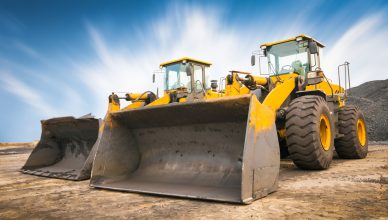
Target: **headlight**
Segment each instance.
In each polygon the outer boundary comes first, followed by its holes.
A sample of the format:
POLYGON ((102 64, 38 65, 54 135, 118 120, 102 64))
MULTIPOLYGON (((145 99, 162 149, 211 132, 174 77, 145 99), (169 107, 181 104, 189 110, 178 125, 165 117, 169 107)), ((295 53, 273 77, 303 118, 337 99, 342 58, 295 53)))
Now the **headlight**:
POLYGON ((307 74, 307 78, 315 78, 319 77, 318 73, 316 72, 310 72, 307 74))

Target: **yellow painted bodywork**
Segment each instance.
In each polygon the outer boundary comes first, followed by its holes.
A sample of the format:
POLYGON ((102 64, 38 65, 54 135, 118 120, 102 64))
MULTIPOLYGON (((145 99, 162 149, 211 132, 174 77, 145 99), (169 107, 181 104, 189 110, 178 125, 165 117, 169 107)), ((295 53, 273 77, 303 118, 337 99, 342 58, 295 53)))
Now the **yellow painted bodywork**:
POLYGON ((264 77, 258 76, 252 76, 256 84, 264 86, 265 85, 268 83, 268 79, 264 77))
POLYGON ((148 106, 153 106, 162 105, 170 103, 171 99, 170 101, 170 95, 169 97, 168 93, 164 93, 166 94, 162 97, 147 105, 148 106))
POLYGON ((120 103, 118 102, 116 102, 113 100, 109 103, 108 108, 108 112, 114 112, 120 110, 120 103))
POLYGON ((211 99, 224 97, 225 95, 226 94, 222 93, 216 91, 210 90, 209 89, 206 93, 205 99, 211 99))
POLYGON ((143 107, 145 105, 144 102, 138 101, 137 102, 133 102, 133 103, 129 105, 124 108, 125 110, 139 108, 139 107, 143 107))
POLYGON ((297 38, 300 37, 304 39, 310 39, 316 42, 319 46, 324 47, 324 45, 318 41, 311 37, 304 34, 302 34, 283 40, 282 40, 269 43, 261 44, 260 47, 265 46, 267 47, 279 44, 288 42, 292 41, 296 41, 297 38))
POLYGON ((251 75, 252 73, 251 72, 241 71, 236 70, 232 70, 228 72, 233 73, 234 73, 246 75, 251 75))
MULTIPOLYGON (((275 112, 280 108, 287 99, 295 87, 295 79, 299 75, 295 73, 287 73, 289 74, 274 75, 267 78, 261 77, 255 77, 255 82, 260 85, 260 84, 264 85, 270 80, 275 87, 271 91, 266 97, 262 103, 270 108, 275 112)), ((223 92, 215 91, 210 89, 206 91, 204 95, 204 99, 213 99, 230 96, 236 96, 248 94, 251 91, 237 80, 238 76, 237 72, 232 72, 233 81, 231 85, 225 85, 225 89, 223 92)), ((321 83, 314 85, 307 86, 305 90, 320 90, 328 96, 332 94, 329 84, 325 81, 322 81, 321 83)), ((154 106, 168 104, 171 102, 170 97, 170 92, 175 92, 176 90, 170 91, 165 91, 164 95, 160 98, 149 104, 146 106, 154 106)), ((132 109, 141 107, 145 106, 143 102, 139 101, 131 104, 123 109, 132 109)), ((343 88, 339 86, 334 84, 330 84, 333 89, 334 94, 339 94, 344 92, 343 88)), ((116 111, 120 109, 119 104, 114 104, 110 107, 112 111, 116 111)), ((340 103, 340 107, 344 105, 344 100, 338 96, 338 102, 340 103)), ((139 98, 142 93, 133 93, 133 98, 139 98)), ((180 98, 179 101, 180 103, 187 102, 188 98, 180 98)))
POLYGON ((276 85, 283 83, 283 82, 289 80, 287 79, 295 78, 299 75, 295 73, 289 73, 287 74, 273 75, 268 78, 272 81, 270 82, 274 83, 276 85))
POLYGON ((238 80, 238 73, 247 74, 249 74, 248 73, 236 71, 231 71, 232 73, 231 72, 233 80, 233 81, 231 85, 225 84, 225 96, 234 96, 238 95, 249 94, 250 90, 246 87, 241 85, 241 84, 238 80))
POLYGON ((196 63, 204 64, 204 65, 208 66, 213 65, 209 62, 208 62, 200 60, 187 57, 183 57, 183 58, 173 60, 165 62, 160 64, 160 67, 164 67, 172 64, 184 62, 182 61, 192 61, 196 63))
POLYGON ((128 96, 131 101, 136 100, 144 100, 148 98, 148 94, 146 93, 127 93, 127 98, 128 96))
POLYGON ((180 97, 179 102, 183 103, 181 102, 187 102, 187 98, 181 98, 180 97))
POLYGON ((229 85, 226 82, 225 89, 225 95, 228 96, 232 96, 239 95, 240 93, 241 85, 237 80, 238 74, 234 72, 232 72, 233 83, 229 85))
MULTIPOLYGON (((330 84, 325 80, 315 85, 312 85, 306 86, 306 91, 316 90, 320 90, 326 94, 327 96, 331 96, 332 94, 336 95, 340 95, 345 93, 344 88, 343 88, 336 84, 330 83, 330 84)), ((287 73, 289 74, 274 75, 269 77, 269 78, 276 86, 281 85, 287 81, 289 79, 294 78, 298 76, 298 74, 294 73, 287 73)), ((338 101, 340 105, 340 107, 344 106, 344 102, 345 100, 340 98, 340 96, 338 96, 338 101)))
POLYGON ((256 134, 262 132, 262 131, 271 129, 274 125, 275 121, 275 112, 270 108, 264 104, 260 103, 257 98, 256 96, 253 96, 251 100, 250 107, 250 112, 248 125, 253 128, 256 134))
MULTIPOLYGON (((294 73, 290 73, 286 74, 274 75, 268 77, 256 76, 252 76, 254 81, 258 85, 267 85, 269 80, 273 88, 271 90, 264 100, 262 104, 267 106, 275 112, 281 107, 295 88, 295 79, 300 74, 294 73)), ((245 94, 249 94, 251 91, 239 81, 240 77, 239 74, 246 75, 251 75, 251 73, 232 70, 231 72, 232 82, 229 86, 225 79, 225 89, 222 91, 214 91, 210 89, 206 91, 203 98, 206 99, 215 99, 223 97, 244 95, 245 94)), ((307 86, 305 90, 321 90, 327 95, 331 95, 331 90, 329 84, 325 81, 323 81, 317 85, 307 86)), ((171 102, 170 97, 170 92, 176 92, 176 90, 169 91, 165 91, 162 97, 147 105, 148 106, 154 106, 168 104, 171 102)), ((204 64, 205 65, 211 65, 211 63, 186 57, 162 63, 159 65, 164 67, 172 64, 191 61, 204 64)), ((294 40, 298 37, 310 38, 305 35, 299 35, 296 37, 268 44, 264 44, 267 46, 277 44, 294 40)), ((331 84, 334 94, 343 93, 343 89, 337 85, 331 84)), ((142 107, 142 103, 138 103, 129 104, 125 109, 130 109, 142 107)), ((137 99, 142 99, 141 93, 132 93, 130 98, 137 99)), ((187 102, 189 98, 180 98, 177 102, 187 102)), ((343 100, 339 99, 341 107, 344 103, 343 100)), ((117 111, 117 108, 113 109, 117 111)))
MULTIPOLYGON (((255 104, 254 109, 252 114, 262 114, 267 117, 260 117, 256 116, 251 118, 260 118, 260 122, 256 121, 250 121, 250 126, 259 125, 263 128, 267 125, 270 126, 275 122, 275 117, 277 110, 283 106, 296 86, 297 78, 300 74, 292 73, 273 75, 268 77, 256 76, 252 76, 251 73, 238 71, 231 71, 232 82, 227 83, 228 79, 225 80, 225 90, 219 91, 208 89, 203 95, 203 99, 219 99, 225 97, 246 95, 251 93, 251 90, 246 87, 240 80, 245 80, 245 75, 251 75, 254 81, 258 85, 264 86, 270 90, 266 96, 262 103, 258 101, 256 96, 252 96, 255 104), (272 113, 268 113, 269 110, 272 113)), ((332 95, 331 88, 333 89, 333 94, 337 95, 340 106, 344 106, 344 101, 339 94, 344 94, 344 89, 337 85, 329 83, 324 80, 316 85, 311 85, 306 87, 306 90, 320 90, 328 96, 332 95)), ((143 99, 145 99, 141 93, 130 93, 131 100, 137 100, 123 109, 126 110, 144 107, 143 99)), ((163 96, 147 105, 148 106, 152 106, 165 105, 171 103, 170 93, 180 92, 176 90, 165 91, 163 96)), ((210 65, 210 63, 185 57, 180 59, 162 63, 161 66, 164 66, 185 61, 191 61, 210 65)), ((285 128, 278 128, 278 134, 280 138, 285 138, 285 128)), ((116 102, 110 105, 110 108, 113 112, 119 110, 119 106, 116 102)), ((178 98, 179 103, 187 102, 192 99, 190 95, 188 97, 178 98)), ((278 42, 279 43, 294 40, 294 38, 278 42)), ((360 142, 362 142, 362 131, 360 131, 360 142)), ((327 148, 326 142, 323 143, 324 148, 327 148)), ((330 132, 328 135, 332 135, 330 132)))
POLYGON ((338 85, 329 83, 331 84, 329 85, 326 81, 322 81, 321 83, 315 85, 311 85, 306 87, 306 90, 320 90, 324 91, 325 94, 329 96, 329 95, 336 94, 343 94, 344 92, 344 88, 343 88, 338 85), (331 89, 332 87, 332 91, 331 89))
POLYGON ((290 77, 277 86, 268 94, 263 103, 264 105, 268 106, 274 111, 275 111, 280 108, 284 101, 288 98, 292 91, 295 87, 295 78, 294 74, 289 76, 290 77))
POLYGON ((342 97, 341 99, 341 95, 345 93, 344 88, 339 86, 340 85, 330 83, 330 84, 326 81, 325 80, 315 85, 310 85, 306 87, 306 91, 313 90, 320 90, 324 92, 327 96, 338 95, 337 97, 338 97, 339 106, 341 107, 345 105, 345 97, 342 97))

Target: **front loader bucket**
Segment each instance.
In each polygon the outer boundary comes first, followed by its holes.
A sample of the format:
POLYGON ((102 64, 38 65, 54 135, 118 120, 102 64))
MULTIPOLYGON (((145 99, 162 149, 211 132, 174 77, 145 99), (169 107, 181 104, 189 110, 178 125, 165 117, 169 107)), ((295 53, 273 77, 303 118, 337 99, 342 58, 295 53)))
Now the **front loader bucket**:
POLYGON ((237 97, 231 97, 186 103, 176 103, 159 106, 152 106, 115 112, 108 115, 97 150, 92 171, 91 186, 101 188, 125 191, 193 198, 242 203, 248 203, 276 190, 278 178, 280 160, 274 112, 260 103, 254 95, 246 95, 237 97))
POLYGON ((92 163, 95 153, 95 149, 92 148, 97 139, 99 130, 99 120, 88 115, 80 118, 68 117, 54 118, 42 121, 42 132, 41 139, 30 155, 27 161, 21 170, 24 173, 48 177, 73 180, 84 180, 90 178, 92 163))

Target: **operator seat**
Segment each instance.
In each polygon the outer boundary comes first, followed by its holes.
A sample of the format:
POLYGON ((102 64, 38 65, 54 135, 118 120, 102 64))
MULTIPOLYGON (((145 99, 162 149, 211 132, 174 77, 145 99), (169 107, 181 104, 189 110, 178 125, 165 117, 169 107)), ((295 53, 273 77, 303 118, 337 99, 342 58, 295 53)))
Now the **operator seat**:
POLYGON ((296 60, 292 62, 292 68, 295 70, 293 71, 303 76, 304 78, 305 74, 305 70, 303 66, 301 61, 300 60, 296 60))

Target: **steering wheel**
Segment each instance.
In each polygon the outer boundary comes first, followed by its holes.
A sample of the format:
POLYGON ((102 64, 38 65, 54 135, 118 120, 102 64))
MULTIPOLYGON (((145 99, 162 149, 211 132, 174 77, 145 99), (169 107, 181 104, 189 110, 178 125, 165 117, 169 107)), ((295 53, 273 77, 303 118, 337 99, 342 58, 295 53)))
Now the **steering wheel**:
POLYGON ((282 66, 280 73, 281 72, 286 71, 290 71, 294 69, 291 65, 286 65, 282 66), (286 69, 287 68, 289 69, 286 69))

